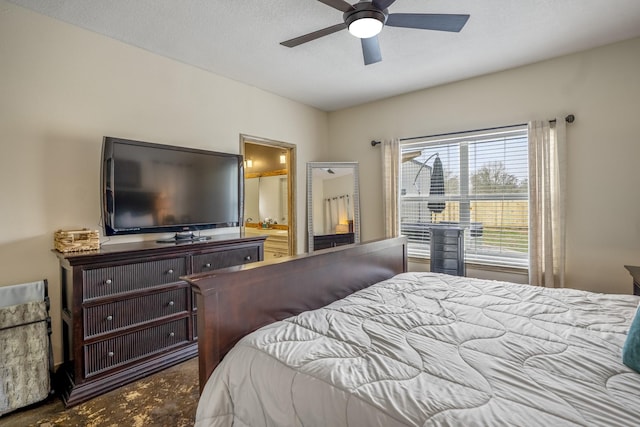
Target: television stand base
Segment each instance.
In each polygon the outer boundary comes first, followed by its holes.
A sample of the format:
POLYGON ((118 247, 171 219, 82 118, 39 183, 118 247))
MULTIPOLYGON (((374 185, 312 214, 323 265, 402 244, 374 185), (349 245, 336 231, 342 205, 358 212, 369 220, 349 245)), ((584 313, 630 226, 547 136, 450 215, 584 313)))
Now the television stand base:
POLYGON ((212 238, 209 236, 197 236, 192 233, 176 233, 173 237, 165 239, 156 240, 157 243, 166 243, 173 244, 190 243, 209 240, 212 238))

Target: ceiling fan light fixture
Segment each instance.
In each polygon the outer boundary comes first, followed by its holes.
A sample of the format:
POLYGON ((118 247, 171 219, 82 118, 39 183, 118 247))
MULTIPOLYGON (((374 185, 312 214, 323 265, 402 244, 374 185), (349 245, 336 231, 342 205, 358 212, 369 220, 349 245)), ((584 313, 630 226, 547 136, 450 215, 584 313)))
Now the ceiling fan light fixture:
POLYGON ((362 52, 365 65, 369 65, 382 61, 380 44, 377 36, 386 24, 393 27, 452 32, 460 32, 467 22, 469 15, 463 14, 404 13, 395 13, 389 14, 388 8, 397 0, 361 0, 357 3, 351 5, 345 0, 318 0, 326 5, 343 12, 343 22, 300 36, 281 42, 283 46, 291 48, 346 29, 354 36, 361 39, 362 52))
MULTIPOLYGON (((386 15, 381 11, 373 9, 358 9, 355 11, 346 12, 344 18, 346 24, 350 33, 356 37, 363 39, 374 37, 379 34, 383 27, 386 20, 386 15)), ((355 6, 363 5, 359 7, 367 7, 365 3, 360 3, 355 6)))
POLYGON ((383 23, 379 20, 375 18, 365 17, 354 21, 349 25, 348 30, 351 34, 358 38, 370 38, 375 36, 379 34, 383 27, 383 23))

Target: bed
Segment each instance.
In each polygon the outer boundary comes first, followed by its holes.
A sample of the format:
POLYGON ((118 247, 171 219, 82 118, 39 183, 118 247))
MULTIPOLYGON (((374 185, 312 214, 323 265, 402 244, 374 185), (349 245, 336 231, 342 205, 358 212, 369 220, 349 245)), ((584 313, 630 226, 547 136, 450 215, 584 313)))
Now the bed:
POLYGON ((276 261, 231 268, 188 278, 194 287, 198 309, 201 396, 196 417, 196 426, 297 426, 301 425, 360 426, 562 426, 639 426, 640 374, 621 363, 621 350, 640 298, 630 295, 608 295, 568 289, 551 289, 431 273, 407 273, 406 239, 398 238, 333 249, 276 261))

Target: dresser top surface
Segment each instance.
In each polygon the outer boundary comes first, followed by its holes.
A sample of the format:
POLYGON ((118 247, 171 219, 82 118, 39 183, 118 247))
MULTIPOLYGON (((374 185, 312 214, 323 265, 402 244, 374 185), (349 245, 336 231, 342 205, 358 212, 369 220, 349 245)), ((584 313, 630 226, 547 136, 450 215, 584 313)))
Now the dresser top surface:
POLYGON ((103 244, 99 250, 78 252, 63 253, 54 249, 53 251, 59 259, 68 261, 71 264, 80 264, 127 255, 146 256, 176 254, 195 252, 211 249, 216 247, 255 242, 263 243, 267 236, 263 235, 246 235, 243 233, 230 233, 228 234, 212 235, 208 240, 167 243, 159 243, 153 240, 135 242, 103 244))

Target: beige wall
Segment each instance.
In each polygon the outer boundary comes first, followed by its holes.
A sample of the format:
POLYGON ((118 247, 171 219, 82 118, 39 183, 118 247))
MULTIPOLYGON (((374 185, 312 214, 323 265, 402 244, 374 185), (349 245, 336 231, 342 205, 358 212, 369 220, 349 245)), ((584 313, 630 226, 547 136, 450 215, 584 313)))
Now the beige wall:
MULTIPOLYGON (((42 16, 0 0, 0 196, 0 286, 47 278, 50 284, 56 362, 60 361, 60 309, 57 258, 51 253, 53 233, 58 228, 88 227, 98 229, 100 220, 99 181, 101 143, 104 135, 238 153, 240 133, 296 144, 298 160, 297 211, 305 215, 305 162, 326 159, 327 131, 327 114, 281 97, 244 85, 42 16)), ((303 216, 298 222, 298 248, 305 249, 306 223, 303 216)), ((111 242, 121 241, 125 238, 113 238, 111 242)))
POLYGON ((362 236, 365 241, 383 236, 380 147, 371 148, 370 139, 401 138, 522 123, 535 119, 550 119, 558 115, 575 114, 578 120, 568 127, 567 252, 567 283, 571 287, 604 292, 631 293, 631 277, 624 268, 624 264, 640 264, 640 174, 637 169, 640 158, 640 38, 532 65, 413 93, 329 114, 330 153, 335 153, 331 160, 356 160, 360 162, 361 176, 362 236))
POLYGON ((572 287, 609 292, 630 292, 630 278, 621 265, 640 263, 640 175, 634 172, 640 155, 637 118, 640 107, 640 38, 571 56, 327 114, 286 99, 146 52, 28 11, 0 0, 0 249, 0 286, 48 277, 51 286, 56 360, 60 361, 59 285, 57 260, 51 252, 53 231, 60 228, 99 227, 99 161, 102 135, 108 135, 238 153, 240 133, 297 144, 297 176, 298 250, 304 252, 306 231, 305 208, 306 161, 360 161, 362 240, 383 237, 381 193, 380 149, 369 146, 370 139, 406 137, 525 122, 531 119, 574 113, 578 121, 569 127, 568 256, 568 283, 572 287))

